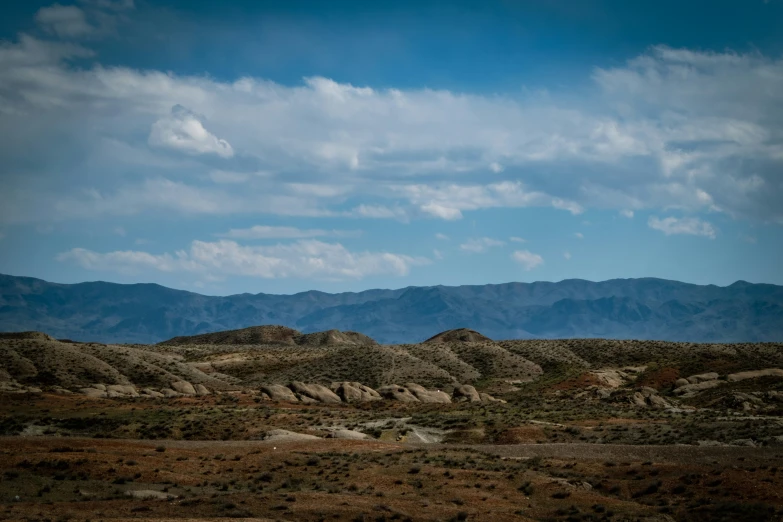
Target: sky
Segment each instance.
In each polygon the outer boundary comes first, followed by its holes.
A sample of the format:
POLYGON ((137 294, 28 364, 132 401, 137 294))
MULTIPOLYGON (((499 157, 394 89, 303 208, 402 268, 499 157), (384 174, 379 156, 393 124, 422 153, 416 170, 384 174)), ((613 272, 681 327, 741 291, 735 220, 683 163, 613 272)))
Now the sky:
POLYGON ((64 283, 100 280, 124 283, 152 282, 205 294, 327 292, 418 286, 651 277, 725 286, 738 280, 783 285, 783 0, 642 0, 450 2, 384 2, 63 0, 59 3, 28 1, 3 6, 0 21, 0 272, 64 283))

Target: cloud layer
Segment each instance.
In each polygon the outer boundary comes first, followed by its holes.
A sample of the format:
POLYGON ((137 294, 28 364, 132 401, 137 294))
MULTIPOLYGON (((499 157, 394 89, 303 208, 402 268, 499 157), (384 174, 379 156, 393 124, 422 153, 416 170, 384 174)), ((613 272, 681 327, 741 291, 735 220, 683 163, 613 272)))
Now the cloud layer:
MULTIPOLYGON (((406 220, 421 218, 459 220, 467 212, 491 208, 552 207, 576 214, 590 208, 610 208, 630 217, 639 210, 673 208, 689 213, 721 212, 740 218, 783 223, 782 188, 777 174, 783 165, 783 62, 755 54, 714 53, 657 47, 619 67, 594 71, 594 89, 562 96, 543 93, 486 96, 430 89, 377 89, 316 77, 304 78, 302 85, 286 86, 256 77, 229 81, 99 65, 74 68, 70 60, 90 58, 92 51, 79 45, 24 36, 0 46, 0 132, 11 137, 0 144, 0 152, 13 183, 3 198, 10 200, 0 217, 4 221, 64 218, 104 213, 106 200, 85 195, 114 193, 115 200, 135 199, 128 212, 138 213, 160 208, 156 195, 140 198, 150 182, 180 186, 197 205, 174 205, 169 211, 215 212, 208 202, 225 196, 235 202, 225 211, 312 215, 345 215, 406 220), (53 141, 80 157, 78 168, 51 169, 59 149, 50 147, 53 141), (71 204, 49 205, 47 198, 62 198, 58 183, 67 174, 71 204), (296 205, 254 205, 258 197, 295 200, 296 205), (113 173, 130 170, 142 173, 134 180, 115 181, 113 173), (22 210, 32 204, 48 210, 30 215, 22 210)), ((87 32, 75 11, 55 6, 39 12, 39 23, 63 37, 87 32)))
POLYGON ((132 274, 147 270, 166 272, 189 272, 207 277, 224 276, 242 276, 262 278, 291 278, 333 280, 360 279, 372 275, 405 276, 412 266, 430 263, 428 259, 384 252, 351 252, 339 243, 327 243, 315 240, 301 240, 294 243, 269 246, 244 246, 230 240, 221 240, 216 242, 193 241, 189 250, 170 253, 156 254, 140 251, 117 251, 102 253, 80 248, 72 249, 59 255, 58 261, 75 263, 86 269, 110 271, 132 274))

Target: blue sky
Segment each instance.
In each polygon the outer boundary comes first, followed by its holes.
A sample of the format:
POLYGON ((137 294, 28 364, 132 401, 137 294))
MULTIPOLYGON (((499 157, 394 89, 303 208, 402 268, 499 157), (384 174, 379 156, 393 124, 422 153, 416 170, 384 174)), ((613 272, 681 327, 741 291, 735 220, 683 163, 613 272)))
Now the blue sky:
POLYGON ((204 293, 341 291, 437 284, 453 285, 582 278, 593 280, 648 276, 723 285, 738 281, 783 283, 783 0, 689 2, 551 1, 509 2, 146 2, 126 0, 83 0, 76 3, 23 2, 1 8, 0 33, 0 272, 64 282, 92 280, 157 283, 204 293))

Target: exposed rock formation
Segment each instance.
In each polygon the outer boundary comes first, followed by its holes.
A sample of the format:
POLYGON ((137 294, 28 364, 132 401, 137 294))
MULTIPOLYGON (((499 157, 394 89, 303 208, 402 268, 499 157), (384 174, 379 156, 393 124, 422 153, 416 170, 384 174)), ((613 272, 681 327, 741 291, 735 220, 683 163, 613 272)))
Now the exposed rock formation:
POLYGON ((376 391, 385 399, 401 401, 402 402, 420 402, 418 398, 405 387, 393 384, 391 385, 383 386, 376 391))
POLYGON ((455 386, 452 397, 455 402, 474 402, 478 403, 482 402, 480 396, 474 386, 468 385, 459 385, 455 386))
POLYGON ((431 391, 416 383, 406 383, 405 387, 421 402, 426 403, 452 403, 450 396, 446 393, 439 390, 431 391))
POLYGON ((731 382, 735 382, 753 378, 768 377, 779 377, 783 378, 783 369, 771 368, 762 370, 741 372, 728 375, 727 380, 731 382))
POLYGON ((273 400, 279 401, 298 402, 299 401, 295 394, 288 388, 284 386, 276 384, 268 385, 261 386, 261 391, 265 393, 273 400))
POLYGON ((304 399, 311 399, 318 402, 327 403, 338 403, 342 402, 339 396, 323 385, 317 384, 306 384, 302 382, 296 381, 288 385, 288 386, 297 396, 302 402, 308 402, 304 399))
POLYGON ((358 382, 342 382, 338 383, 333 383, 329 388, 345 402, 362 402, 380 400, 381 398, 380 394, 373 389, 358 382))

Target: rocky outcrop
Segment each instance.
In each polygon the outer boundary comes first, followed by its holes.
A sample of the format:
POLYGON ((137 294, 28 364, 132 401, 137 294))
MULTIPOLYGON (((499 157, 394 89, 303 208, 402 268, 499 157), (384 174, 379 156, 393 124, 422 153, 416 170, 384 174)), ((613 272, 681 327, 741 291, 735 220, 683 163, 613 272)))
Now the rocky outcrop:
POLYGON ((109 385, 105 387, 108 398, 131 397, 139 397, 139 394, 134 386, 130 385, 109 385))
POLYGON ((343 402, 363 402, 381 400, 381 397, 379 393, 373 389, 358 382, 337 382, 331 384, 330 388, 343 402))
POLYGON ((420 402, 418 398, 409 390, 405 387, 393 384, 381 387, 376 391, 384 398, 390 400, 394 400, 402 402, 420 402))
POLYGON ((694 394, 704 390, 709 389, 716 387, 720 385, 721 381, 715 380, 710 381, 706 381, 695 384, 690 384, 683 386, 674 389, 674 393, 678 395, 694 394))
POLYGON ((314 435, 298 433, 280 429, 275 429, 267 432, 263 439, 263 440, 273 442, 305 441, 318 439, 320 438, 314 435))
POLYGON ((697 384, 701 382, 712 381, 718 379, 719 376, 718 373, 712 372, 707 373, 699 374, 691 376, 686 379, 689 384, 697 384))
POLYGON ((339 396, 323 385, 317 384, 306 384, 302 382, 296 381, 288 385, 289 389, 295 393, 302 402, 307 402, 306 399, 310 399, 317 402, 326 403, 338 403, 342 402, 339 396))
POLYGON ((171 388, 181 394, 186 395, 196 395, 196 390, 192 384, 186 381, 176 381, 171 383, 171 388))
POLYGON ((261 391, 269 396, 273 400, 278 401, 299 402, 299 400, 295 394, 288 388, 284 386, 276 384, 268 385, 261 386, 261 391))
POLYGON ((349 440, 365 440, 372 439, 372 437, 364 433, 352 430, 343 429, 339 429, 331 432, 327 437, 328 438, 342 439, 349 440))
POLYGON ((426 403, 451 403, 451 397, 446 393, 440 390, 431 391, 416 383, 406 383, 405 387, 421 402, 426 403))
POLYGON ((458 385, 453 389, 452 397, 455 402, 467 402, 478 403, 482 402, 480 395, 477 390, 473 386, 469 385, 458 385))
POLYGON ((729 382, 736 382, 749 379, 765 377, 779 377, 783 378, 783 369, 771 368, 772 369, 767 369, 755 371, 748 371, 731 374, 726 377, 729 382))
POLYGON ((204 385, 200 384, 195 384, 194 387, 197 395, 202 396, 210 395, 210 392, 204 385))

